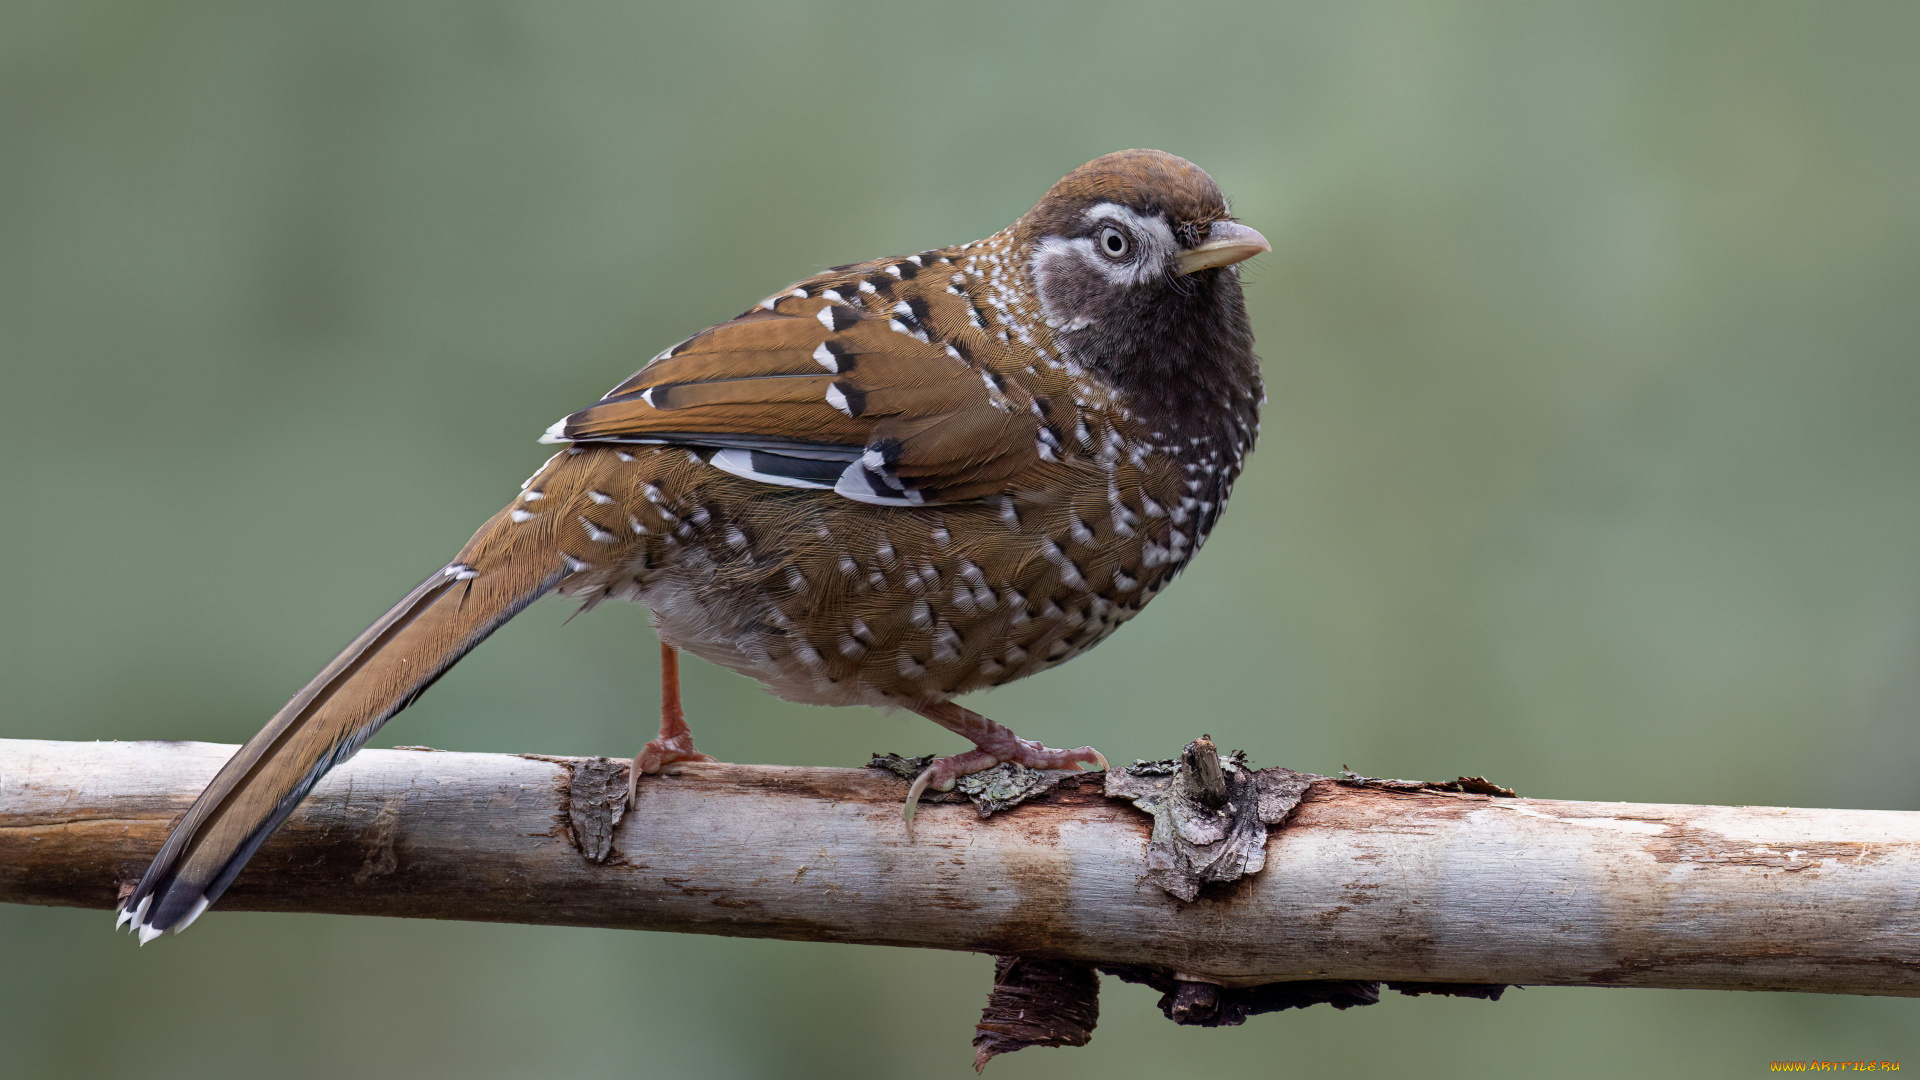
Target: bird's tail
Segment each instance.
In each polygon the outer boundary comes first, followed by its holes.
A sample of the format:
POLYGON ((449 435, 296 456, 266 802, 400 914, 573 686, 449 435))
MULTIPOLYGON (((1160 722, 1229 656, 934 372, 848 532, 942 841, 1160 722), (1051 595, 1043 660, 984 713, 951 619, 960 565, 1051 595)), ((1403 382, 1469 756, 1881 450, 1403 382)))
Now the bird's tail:
POLYGON ((356 752, 388 719, 414 701, 443 673, 493 631, 558 584, 567 572, 566 559, 543 530, 521 530, 509 524, 509 511, 503 511, 479 530, 456 560, 423 582, 347 646, 227 762, 174 828, 133 892, 122 902, 117 925, 130 924, 144 942, 168 930, 182 930, 219 897, 266 838, 274 832, 324 774, 356 752))

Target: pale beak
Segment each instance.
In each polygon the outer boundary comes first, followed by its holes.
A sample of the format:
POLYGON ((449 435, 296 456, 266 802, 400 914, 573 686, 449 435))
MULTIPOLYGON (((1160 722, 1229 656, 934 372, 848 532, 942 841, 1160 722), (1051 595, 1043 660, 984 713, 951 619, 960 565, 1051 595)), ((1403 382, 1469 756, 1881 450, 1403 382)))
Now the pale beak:
POLYGON ((1213 224, 1204 242, 1180 254, 1177 260, 1177 273, 1187 275, 1201 270, 1235 264, 1258 254, 1271 251, 1271 245, 1259 232, 1249 227, 1230 221, 1221 221, 1213 224))

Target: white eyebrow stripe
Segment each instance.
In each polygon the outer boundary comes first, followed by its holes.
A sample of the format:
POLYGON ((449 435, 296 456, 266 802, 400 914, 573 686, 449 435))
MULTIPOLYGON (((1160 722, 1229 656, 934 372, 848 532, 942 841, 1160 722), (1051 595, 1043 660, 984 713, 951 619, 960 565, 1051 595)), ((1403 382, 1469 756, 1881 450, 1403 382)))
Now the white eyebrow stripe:
POLYGON ((1129 226, 1138 234, 1149 237, 1169 249, 1177 248, 1177 243, 1164 217, 1142 215, 1125 206, 1108 201, 1093 205, 1083 212, 1083 216, 1089 223, 1110 220, 1129 226))

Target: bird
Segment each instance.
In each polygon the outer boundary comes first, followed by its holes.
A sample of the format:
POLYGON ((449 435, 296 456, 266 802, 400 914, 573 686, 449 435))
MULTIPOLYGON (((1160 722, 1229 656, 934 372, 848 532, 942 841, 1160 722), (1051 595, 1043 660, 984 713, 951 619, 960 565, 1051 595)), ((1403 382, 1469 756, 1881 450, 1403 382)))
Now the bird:
POLYGON ((663 351, 599 400, 551 425, 540 441, 561 446, 458 553, 353 640, 227 762, 178 822, 116 915, 142 942, 193 923, 318 782, 490 633, 546 593, 647 605, 663 655, 661 730, 634 758, 629 785, 675 761, 713 761, 695 748, 678 693, 680 651, 750 676, 790 702, 908 709, 969 740, 974 749, 932 761, 911 783, 905 811, 909 842, 916 799, 1001 762, 1041 769, 1107 766, 1094 748, 1049 749, 953 701, 1056 666, 1097 645, 1159 593, 1208 540, 1256 438, 1264 392, 1240 278, 1241 262, 1272 248, 1259 232, 1234 220, 1214 179, 1189 160, 1139 148, 1104 155, 1071 171, 1008 228, 973 243, 830 267, 663 351))

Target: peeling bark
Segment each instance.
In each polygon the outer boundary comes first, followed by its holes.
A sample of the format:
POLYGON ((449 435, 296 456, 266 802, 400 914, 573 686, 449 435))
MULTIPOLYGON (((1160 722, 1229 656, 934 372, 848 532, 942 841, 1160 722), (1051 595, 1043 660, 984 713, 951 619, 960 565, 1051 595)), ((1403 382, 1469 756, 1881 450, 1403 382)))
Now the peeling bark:
POLYGON ((1207 735, 1189 744, 1180 759, 1137 763, 1129 769, 1109 769, 1104 790, 1109 797, 1126 799, 1150 815, 1154 822, 1147 850, 1148 880, 1183 901, 1193 901, 1207 884, 1227 884, 1264 869, 1269 829, 1284 822, 1313 782, 1328 778, 1276 768, 1252 771, 1241 752, 1222 758, 1207 735))
POLYGON ((1098 1017, 1098 975, 1091 964, 1026 957, 996 956, 994 985, 973 1039, 976 1072, 982 1071, 991 1057, 1034 1046, 1081 1046, 1089 1042, 1098 1017))

